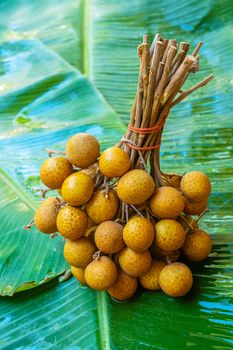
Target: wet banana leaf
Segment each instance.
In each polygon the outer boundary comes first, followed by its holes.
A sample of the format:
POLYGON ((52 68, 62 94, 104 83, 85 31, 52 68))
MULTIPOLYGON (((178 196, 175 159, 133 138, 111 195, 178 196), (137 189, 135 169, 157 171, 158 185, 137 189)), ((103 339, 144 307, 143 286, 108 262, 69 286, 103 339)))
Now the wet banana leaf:
POLYGON ((2 295, 0 309, 1 349, 151 349, 231 349, 233 341, 232 332, 233 317, 232 298, 233 291, 232 230, 232 82, 233 68, 232 64, 233 46, 231 41, 232 33, 233 6, 231 0, 217 1, 162 1, 69 0, 53 1, 3 0, 0 4, 0 126, 1 133, 0 209, 0 291, 2 295), (162 168, 166 171, 182 173, 193 169, 205 171, 211 178, 213 189, 210 204, 210 213, 202 220, 201 227, 211 233, 214 240, 214 250, 206 262, 191 265, 194 276, 194 289, 184 298, 175 300, 166 296, 161 292, 155 293, 140 290, 133 300, 126 303, 118 303, 110 299, 105 292, 95 292, 81 285, 72 278, 62 283, 57 282, 65 279, 68 267, 64 261, 62 254, 63 241, 58 236, 53 239, 34 230, 26 231, 22 228, 31 218, 41 198, 32 188, 41 186, 38 176, 39 166, 46 156, 45 147, 63 149, 67 138, 76 132, 83 131, 92 133, 100 139, 102 149, 119 140, 124 131, 136 88, 138 69, 136 47, 145 31, 152 36, 157 32, 181 40, 189 40, 193 46, 201 39, 205 40, 201 53, 201 71, 194 75, 187 86, 213 72, 215 79, 205 89, 197 91, 186 101, 171 110, 163 137, 162 152, 162 168))

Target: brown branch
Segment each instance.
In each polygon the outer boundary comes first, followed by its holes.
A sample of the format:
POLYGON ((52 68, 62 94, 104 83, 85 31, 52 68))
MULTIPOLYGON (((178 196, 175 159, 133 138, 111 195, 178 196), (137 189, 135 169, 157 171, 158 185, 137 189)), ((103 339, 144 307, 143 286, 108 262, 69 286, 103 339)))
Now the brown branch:
POLYGON ((181 93, 173 102, 171 106, 173 106, 172 107, 180 102, 190 95, 191 93, 200 88, 205 86, 206 85, 213 79, 214 79, 214 76, 212 74, 197 84, 193 86, 187 90, 181 93))

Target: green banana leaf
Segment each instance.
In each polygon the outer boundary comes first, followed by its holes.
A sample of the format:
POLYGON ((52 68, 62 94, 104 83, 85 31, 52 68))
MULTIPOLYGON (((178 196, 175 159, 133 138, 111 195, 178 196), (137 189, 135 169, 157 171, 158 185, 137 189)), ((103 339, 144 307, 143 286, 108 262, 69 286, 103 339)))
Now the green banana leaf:
POLYGON ((57 1, 2 0, 0 4, 0 127, 1 133, 0 210, 0 291, 3 296, 0 301, 0 349, 140 349, 231 349, 233 342, 232 330, 233 318, 232 296, 233 292, 232 255, 232 143, 232 64, 233 46, 231 42, 232 32, 233 5, 230 0, 216 1, 211 0, 169 1, 135 0, 128 2, 121 0, 63 0, 57 1), (103 149, 119 140, 125 130, 137 83, 138 65, 136 47, 145 31, 152 36, 157 32, 181 40, 189 40, 193 46, 202 38, 205 43, 201 52, 201 71, 192 77, 187 86, 211 73, 215 74, 215 81, 204 89, 196 92, 186 101, 171 110, 164 134, 162 149, 162 170, 182 173, 194 169, 205 171, 212 179, 213 189, 210 204, 210 214, 204 218, 201 227, 211 233, 214 240, 214 250, 206 262, 191 265, 194 275, 194 288, 189 295, 181 299, 168 298, 162 292, 154 293, 140 290, 134 299, 126 303, 119 303, 110 299, 105 292, 96 292, 80 285, 73 277, 62 283, 67 277, 68 267, 62 256, 63 240, 57 236, 53 240, 35 230, 26 231, 22 228, 31 218, 41 198, 32 188, 41 186, 38 176, 39 166, 46 156, 45 147, 63 149, 67 138, 76 132, 85 131, 97 135, 103 149))

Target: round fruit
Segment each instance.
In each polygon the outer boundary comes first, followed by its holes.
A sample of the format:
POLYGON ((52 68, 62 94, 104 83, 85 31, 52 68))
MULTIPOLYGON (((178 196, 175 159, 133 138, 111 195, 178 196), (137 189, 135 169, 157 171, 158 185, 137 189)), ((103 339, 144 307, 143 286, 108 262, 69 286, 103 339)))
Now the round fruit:
POLYGON ((89 201, 93 193, 94 187, 93 179, 84 173, 78 172, 67 177, 63 183, 61 190, 62 196, 64 200, 68 203, 73 206, 81 206, 87 202, 88 201, 89 201))
POLYGON ((191 215, 199 215, 207 209, 208 199, 203 200, 205 201, 195 203, 191 202, 186 199, 185 202, 184 214, 185 213, 191 215))
POLYGON ((85 276, 84 274, 84 270, 83 268, 79 268, 72 266, 71 267, 71 272, 76 279, 82 284, 86 284, 85 276))
POLYGON ((83 237, 77 240, 67 240, 64 247, 64 256, 67 262, 71 265, 75 267, 84 268, 88 265, 91 260, 94 253, 95 253, 96 249, 95 245, 87 238, 83 237))
POLYGON ((138 169, 130 171, 121 177, 118 183, 117 188, 117 193, 120 199, 126 203, 131 204, 139 204, 143 202, 149 198, 152 194, 155 188, 155 184, 153 179, 146 171, 138 169))
POLYGON ((175 262, 164 267, 160 273, 159 278, 159 283, 162 290, 168 295, 174 297, 180 297, 188 293, 192 286, 193 282, 193 278, 191 270, 184 264, 183 263, 175 262))
POLYGON ((40 177, 43 183, 48 187, 52 189, 60 189, 64 180, 70 175, 73 173, 73 169, 72 165, 66 158, 58 156, 53 157, 49 158, 48 159, 44 161, 40 169, 40 177))
POLYGON ((130 166, 130 160, 128 154, 118 147, 111 147, 105 150, 104 150, 99 159, 99 168, 102 174, 110 178, 116 177, 120 177, 121 176, 129 170, 130 166))
POLYGON ((181 188, 182 192, 189 201, 194 203, 203 201, 207 199, 211 191, 211 184, 209 180, 208 176, 201 172, 197 171, 193 171, 193 172, 186 173, 182 178, 181 183, 181 188))
POLYGON ((66 238, 71 240, 75 240, 79 238, 85 234, 88 224, 88 220, 87 216, 84 211, 78 208, 67 205, 60 210, 58 215, 57 218, 57 227, 59 232, 66 238))
POLYGON ((147 289, 152 290, 159 290, 160 288, 159 281, 159 277, 160 273, 162 270, 166 265, 166 263, 162 261, 158 260, 154 260, 153 259, 152 264, 148 272, 144 275, 139 278, 139 281, 142 286, 147 289))
POLYGON ((86 267, 85 272, 85 278, 88 285, 92 288, 96 290, 106 290, 112 286, 113 285, 114 285, 117 279, 117 269, 115 264, 110 258, 105 256, 101 256, 100 258, 95 259, 86 267))
POLYGON ((205 232, 206 231, 199 230, 195 230, 193 234, 187 234, 184 245, 183 244, 182 251, 187 258, 192 261, 199 261, 203 260, 207 258, 212 249, 212 241, 210 235, 205 232))
POLYGON ((135 294, 137 287, 138 283, 136 278, 129 276, 122 271, 118 271, 118 277, 116 282, 113 286, 108 289, 108 293, 114 298, 122 301, 126 300, 130 298, 135 294))
POLYGON ((148 249, 151 245, 153 241, 155 236, 154 227, 151 222, 147 219, 142 217, 136 216, 132 218, 131 218, 125 226, 123 232, 123 237, 125 242, 127 246, 136 252, 142 252, 148 249))
POLYGON ((115 192, 111 189, 108 194, 108 198, 106 198, 106 195, 104 190, 98 190, 96 191, 95 191, 90 201, 86 204, 85 208, 87 213, 89 217, 94 223, 98 224, 104 221, 110 220, 114 219, 118 209, 118 199, 115 192))
POLYGON ((86 168, 95 163, 99 155, 100 151, 100 146, 98 140, 93 136, 89 134, 83 133, 78 133, 70 138, 67 143, 66 146, 66 155, 69 161, 76 166, 80 168, 86 168))
POLYGON ((174 219, 178 217, 182 212, 184 208, 185 202, 184 198, 180 192, 173 188, 168 186, 163 186, 165 187, 160 187, 155 191, 150 200, 150 207, 154 215, 162 219, 174 219))
POLYGON ((163 250, 168 251, 173 251, 178 249, 181 248, 184 243, 185 239, 185 232, 183 226, 178 222, 174 220, 170 219, 163 219, 158 222, 155 226, 155 242, 158 247, 163 250))
POLYGON ((51 233, 55 233, 57 230, 56 222, 58 213, 59 211, 58 206, 60 202, 57 198, 53 197, 49 197, 43 201, 37 209, 34 218, 34 223, 35 225, 41 232, 51 234, 51 233))
POLYGON ((179 250, 171 251, 166 251, 162 250, 157 246, 156 245, 155 241, 154 241, 151 246, 150 248, 151 256, 155 258, 163 261, 167 263, 171 263, 176 261, 179 259, 180 255, 180 254, 179 250))
POLYGON ((125 273, 133 277, 138 277, 143 275, 149 271, 151 264, 152 260, 150 252, 147 250, 141 253, 134 252, 133 250, 127 247, 126 246, 119 254, 118 260, 120 265, 120 266, 125 273))
POLYGON ((112 221, 103 221, 97 228, 95 232, 95 242, 97 247, 101 252, 108 253, 116 253, 120 251, 125 245, 123 238, 123 226, 120 224, 116 222, 112 221))

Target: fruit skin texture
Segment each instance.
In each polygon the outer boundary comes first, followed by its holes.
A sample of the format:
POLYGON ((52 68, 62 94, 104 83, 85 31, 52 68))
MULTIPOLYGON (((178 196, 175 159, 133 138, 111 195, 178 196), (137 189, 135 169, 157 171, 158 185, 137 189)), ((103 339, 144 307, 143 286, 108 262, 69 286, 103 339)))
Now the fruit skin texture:
POLYGON ((63 199, 68 203, 73 206, 81 206, 87 202, 88 201, 89 201, 93 193, 94 187, 94 183, 90 176, 80 172, 78 172, 71 175, 65 179, 61 188, 61 191, 63 199))
POLYGON ((125 242, 127 246, 136 252, 142 252, 148 249, 151 245, 154 239, 155 235, 154 227, 152 223, 147 219, 142 217, 136 216, 131 219, 128 222, 125 226, 123 232, 123 237, 125 242))
POLYGON ((83 268, 79 268, 72 266, 71 267, 71 272, 76 279, 82 284, 86 285, 87 284, 85 279, 84 270, 83 268))
POLYGON ((185 239, 185 232, 183 226, 178 222, 174 220, 170 219, 163 219, 158 222, 155 226, 155 242, 157 246, 161 249, 165 251, 174 251, 180 248, 181 248, 184 243, 185 239))
POLYGON ((88 218, 84 211, 78 208, 68 205, 60 209, 60 210, 57 217, 57 228, 60 233, 66 238, 71 240, 75 240, 79 238, 84 235, 88 225, 88 218))
POLYGON ((160 289, 159 281, 159 277, 160 273, 162 270, 166 265, 166 263, 162 261, 158 260, 153 260, 149 271, 144 275, 139 278, 139 281, 141 285, 145 288, 149 290, 155 290, 155 291, 160 289))
POLYGON ((99 155, 100 151, 100 146, 98 140, 93 136, 89 134, 83 133, 78 133, 70 138, 67 143, 66 146, 66 156, 69 161, 74 165, 80 168, 86 168, 95 163, 99 155))
POLYGON ((150 200, 150 207, 154 215, 157 216, 162 219, 174 219, 178 217, 182 212, 184 209, 185 202, 184 198, 180 192, 173 188, 168 186, 163 186, 165 187, 160 187, 156 189, 150 200))
POLYGON ((117 269, 115 264, 110 258, 105 256, 101 256, 100 258, 96 259, 95 259, 86 267, 85 272, 85 278, 88 285, 92 288, 96 290, 106 290, 112 286, 113 285, 114 285, 117 279, 117 269))
POLYGON ((34 221, 35 225, 41 232, 49 234, 54 233, 57 231, 57 227, 56 223, 57 217, 59 210, 57 207, 58 203, 59 205, 59 201, 57 198, 53 197, 49 197, 43 201, 37 209, 34 217, 34 221))
POLYGON ((125 245, 123 238, 123 226, 120 224, 116 222, 112 221, 103 221, 97 228, 95 232, 95 243, 98 249, 103 252, 106 253, 116 253, 120 251, 125 245))
POLYGON ((117 188, 117 193, 120 199, 125 202, 129 204, 139 204, 143 202, 149 198, 152 194, 155 188, 155 184, 153 179, 145 170, 135 169, 130 171, 121 177, 118 183, 117 188))
POLYGON ((114 298, 122 301, 127 300, 132 297, 135 293, 137 289, 138 283, 136 278, 134 277, 129 276, 122 271, 120 270, 118 273, 118 277, 116 282, 113 286, 108 289, 108 294, 109 292, 110 296, 114 298))
POLYGON ((189 201, 195 203, 200 202, 206 200, 209 195, 211 191, 211 184, 207 175, 201 172, 197 171, 194 171, 187 173, 182 177, 181 184, 181 188, 182 192, 189 201))
POLYGON ((128 154, 118 147, 111 147, 105 150, 104 150, 99 159, 99 168, 102 174, 110 178, 116 177, 120 177, 121 176, 129 170, 130 166, 130 160, 128 154))
POLYGON ((105 193, 103 190, 98 190, 96 191, 95 191, 92 197, 85 207, 87 213, 89 217, 94 223, 98 224, 104 221, 115 219, 114 218, 117 212, 119 203, 118 200, 116 193, 112 190, 110 190, 108 194, 108 198, 106 198, 105 193))
POLYGON ((48 158, 48 159, 44 161, 40 169, 40 177, 43 183, 48 187, 52 189, 60 189, 62 185, 62 184, 67 177, 73 173, 73 169, 72 165, 67 159, 63 157, 56 156, 54 157, 48 158))
POLYGON ((183 244, 182 251, 186 258, 192 261, 199 261, 203 260, 207 258, 212 249, 212 241, 210 235, 205 232, 206 231, 199 230, 195 230, 193 234, 187 234, 184 245, 183 244))
POLYGON ((152 260, 150 252, 147 250, 141 253, 134 252, 133 250, 127 247, 126 247, 119 253, 119 257, 118 258, 119 264, 123 271, 130 276, 134 277, 138 277, 143 275, 149 271, 151 264, 152 260))
POLYGON ((200 215, 206 208, 207 210, 208 199, 206 199, 203 201, 195 203, 189 202, 186 198, 185 203, 184 213, 185 213, 189 215, 200 215))
POLYGON ((96 249, 95 245, 87 238, 83 237, 77 240, 67 240, 64 247, 64 256, 67 262, 71 265, 75 267, 84 268, 89 264, 92 258, 92 255, 95 253, 96 249))
POLYGON ((193 283, 193 279, 191 270, 184 264, 182 263, 176 262, 168 265, 164 267, 160 273, 159 278, 159 282, 160 286, 164 293, 165 293, 170 296, 175 297, 179 297, 183 296, 187 293, 188 293, 191 288, 193 283))

